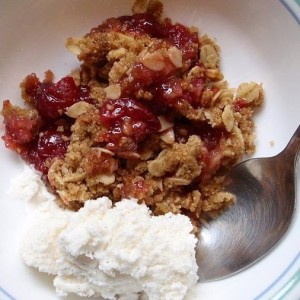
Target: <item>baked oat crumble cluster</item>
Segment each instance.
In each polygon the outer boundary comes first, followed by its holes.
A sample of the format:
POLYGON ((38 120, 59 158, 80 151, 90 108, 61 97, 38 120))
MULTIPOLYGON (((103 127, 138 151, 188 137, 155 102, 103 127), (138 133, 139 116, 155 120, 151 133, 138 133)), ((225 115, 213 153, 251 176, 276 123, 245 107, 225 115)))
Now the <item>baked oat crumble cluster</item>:
POLYGON ((28 108, 13 106, 9 100, 4 101, 2 111, 6 132, 3 138, 7 147, 19 153, 24 160, 34 165, 43 175, 44 180, 62 203, 70 209, 77 210, 89 199, 107 196, 115 202, 132 197, 147 205, 156 216, 169 212, 186 214, 196 226, 204 215, 221 209, 234 201, 233 196, 221 190, 224 174, 246 154, 255 151, 252 117, 254 110, 263 103, 262 85, 253 82, 241 84, 236 91, 229 87, 220 69, 220 47, 206 35, 200 35, 197 30, 161 17, 163 5, 155 0, 135 2, 132 15, 108 19, 81 38, 67 38, 66 47, 76 55, 81 63, 80 68, 55 83, 52 71, 45 72, 45 79, 41 82, 34 73, 27 76, 21 84, 22 95, 28 108))

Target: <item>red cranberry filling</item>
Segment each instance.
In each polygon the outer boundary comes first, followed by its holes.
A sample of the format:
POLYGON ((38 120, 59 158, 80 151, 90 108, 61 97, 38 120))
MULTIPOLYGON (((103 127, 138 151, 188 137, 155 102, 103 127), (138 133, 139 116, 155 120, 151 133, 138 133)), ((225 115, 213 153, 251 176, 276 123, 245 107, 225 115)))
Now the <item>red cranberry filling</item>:
POLYGON ((48 173, 49 166, 47 164, 47 159, 52 159, 56 157, 63 157, 67 150, 69 144, 69 140, 67 136, 70 134, 68 130, 66 131, 59 131, 54 127, 41 131, 37 137, 20 152, 20 153, 24 160, 34 165, 36 169, 44 174, 48 173))
POLYGON ((203 89, 205 85, 204 80, 201 78, 196 78, 198 79, 193 79, 191 82, 191 87, 189 90, 185 90, 183 93, 182 98, 188 102, 195 108, 197 108, 201 105, 200 101, 201 99, 201 95, 203 91, 203 89))
POLYGON ((207 149, 210 151, 212 151, 218 147, 222 138, 227 136, 229 134, 228 133, 225 128, 219 128, 221 127, 215 128, 211 127, 209 124, 205 124, 198 132, 207 149))
POLYGON ((87 102, 91 104, 95 104, 97 103, 96 99, 92 98, 90 95, 90 89, 88 85, 80 85, 78 88, 78 101, 83 101, 87 102))
POLYGON ((177 103, 178 100, 182 97, 183 93, 183 89, 181 85, 181 79, 174 77, 171 78, 164 81, 159 84, 154 88, 155 100, 158 104, 165 106, 171 106, 177 103))
POLYGON ((42 132, 41 132, 37 140, 37 152, 40 158, 44 159, 57 157, 62 156, 66 153, 67 147, 69 143, 69 141, 65 134, 54 129, 48 129, 42 132))
POLYGON ((198 33, 192 32, 185 26, 179 23, 173 24, 168 20, 166 20, 161 23, 151 14, 135 14, 131 16, 123 16, 116 18, 111 18, 107 20, 99 26, 93 29, 91 32, 99 31, 102 32, 108 30, 113 30, 126 33, 137 34, 146 34, 152 37, 166 40, 177 46, 183 53, 183 57, 185 61, 189 60, 196 61, 199 56, 199 44, 198 33))
POLYGON ((136 151, 138 142, 142 141, 148 134, 158 132, 160 125, 159 121, 155 115, 146 107, 135 100, 127 98, 123 98, 115 100, 109 100, 100 108, 100 119, 103 125, 109 130, 100 136, 100 140, 107 143, 106 147, 115 152, 132 151, 136 151))
POLYGON ((164 80, 170 76, 176 71, 176 67, 172 64, 170 60, 166 59, 165 64, 165 68, 160 71, 154 71, 147 68, 142 63, 138 63, 133 66, 130 76, 121 81, 122 91, 122 96, 125 97, 135 96, 140 90, 151 90, 153 86, 159 86, 164 80))
POLYGON ((241 98, 237 98, 239 99, 236 99, 233 105, 234 105, 234 107, 235 111, 239 112, 242 109, 246 107, 247 107, 248 103, 243 99, 241 98))
POLYGON ((179 126, 177 126, 177 121, 175 124, 175 136, 177 141, 182 142, 186 142, 187 138, 191 135, 198 135, 204 143, 204 144, 208 151, 212 151, 216 149, 219 145, 222 138, 227 138, 229 134, 224 127, 213 127, 209 124, 204 122, 200 122, 196 123, 196 122, 191 123, 190 121, 184 122, 182 119, 179 126))
POLYGON ((189 30, 188 28, 183 25, 178 23, 174 24, 170 22, 166 22, 164 28, 168 40, 172 42, 174 44, 182 51, 184 60, 191 60, 195 61, 198 59, 199 45, 198 33, 194 32, 194 33, 189 30))
POLYGON ((193 80, 191 86, 190 84, 188 88, 186 82, 180 78, 174 76, 166 79, 162 79, 156 83, 146 88, 146 91, 149 91, 153 96, 152 100, 149 102, 149 106, 153 112, 160 113, 165 113, 168 109, 170 107, 176 108, 183 105, 186 101, 195 108, 201 107, 201 95, 203 91, 204 86, 204 80, 200 78, 193 80))
POLYGON ((27 76, 24 84, 25 88, 25 92, 31 97, 31 101, 36 109, 37 109, 40 115, 46 119, 55 119, 62 115, 66 109, 75 103, 79 101, 83 101, 92 102, 92 98, 89 97, 89 89, 87 86, 83 86, 77 87, 75 83, 73 78, 69 76, 63 78, 56 83, 48 82, 40 82, 35 74, 30 74, 32 75, 27 76))
POLYGON ((51 83, 42 83, 39 88, 38 88, 34 97, 36 107, 40 114, 44 117, 53 119, 58 117, 63 114, 64 110, 69 107, 77 101, 77 88, 72 77, 65 77, 55 84, 51 83))

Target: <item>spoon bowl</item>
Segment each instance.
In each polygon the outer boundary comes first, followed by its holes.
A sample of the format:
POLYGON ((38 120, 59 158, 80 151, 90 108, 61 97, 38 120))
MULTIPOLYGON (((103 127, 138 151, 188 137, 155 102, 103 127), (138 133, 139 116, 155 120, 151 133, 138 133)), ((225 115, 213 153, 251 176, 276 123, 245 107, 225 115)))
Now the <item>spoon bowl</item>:
POLYGON ((199 239, 196 249, 196 257, 199 268, 199 282, 209 281, 224 278, 244 269, 257 261, 273 248, 289 228, 295 208, 295 166, 300 144, 300 126, 299 126, 285 149, 275 157, 250 159, 235 166, 226 176, 224 190, 235 195, 236 203, 215 219, 210 220, 207 224, 203 225, 199 235, 199 239))

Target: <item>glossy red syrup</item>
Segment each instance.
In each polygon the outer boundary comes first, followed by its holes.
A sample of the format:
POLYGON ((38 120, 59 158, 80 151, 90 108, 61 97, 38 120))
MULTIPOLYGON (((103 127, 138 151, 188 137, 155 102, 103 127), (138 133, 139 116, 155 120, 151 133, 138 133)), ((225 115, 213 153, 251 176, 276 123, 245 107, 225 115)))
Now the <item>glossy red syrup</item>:
POLYGON ((126 151, 136 151, 138 142, 142 141, 149 134, 158 132, 160 128, 160 123, 156 116, 146 107, 136 100, 128 98, 122 98, 115 100, 108 100, 100 109, 100 119, 103 125, 108 129, 107 132, 101 135, 100 140, 107 143, 106 147, 110 150, 115 152, 126 151))

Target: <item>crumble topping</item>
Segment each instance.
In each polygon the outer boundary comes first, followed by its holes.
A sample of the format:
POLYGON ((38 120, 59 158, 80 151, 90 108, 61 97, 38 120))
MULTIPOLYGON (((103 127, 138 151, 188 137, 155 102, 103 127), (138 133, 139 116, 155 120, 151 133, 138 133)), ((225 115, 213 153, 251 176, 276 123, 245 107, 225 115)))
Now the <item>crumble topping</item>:
POLYGON ((54 84, 54 74, 48 70, 42 83, 34 73, 27 76, 21 84, 23 100, 30 107, 25 109, 12 105, 9 100, 4 101, 2 113, 7 131, 3 138, 7 147, 17 152, 43 174, 45 181, 66 207, 77 211, 87 200, 105 196, 115 202, 132 197, 146 204, 156 216, 167 212, 187 214, 197 227, 205 214, 219 210, 234 202, 233 195, 223 192, 221 188, 225 172, 242 158, 244 154, 254 153, 254 126, 252 118, 254 110, 263 103, 263 87, 255 82, 243 83, 235 90, 230 88, 220 69, 220 47, 206 35, 201 36, 195 29, 161 18, 162 4, 157 1, 137 1, 133 8, 134 15, 108 19, 83 37, 66 39, 66 46, 81 62, 81 67, 54 84))

